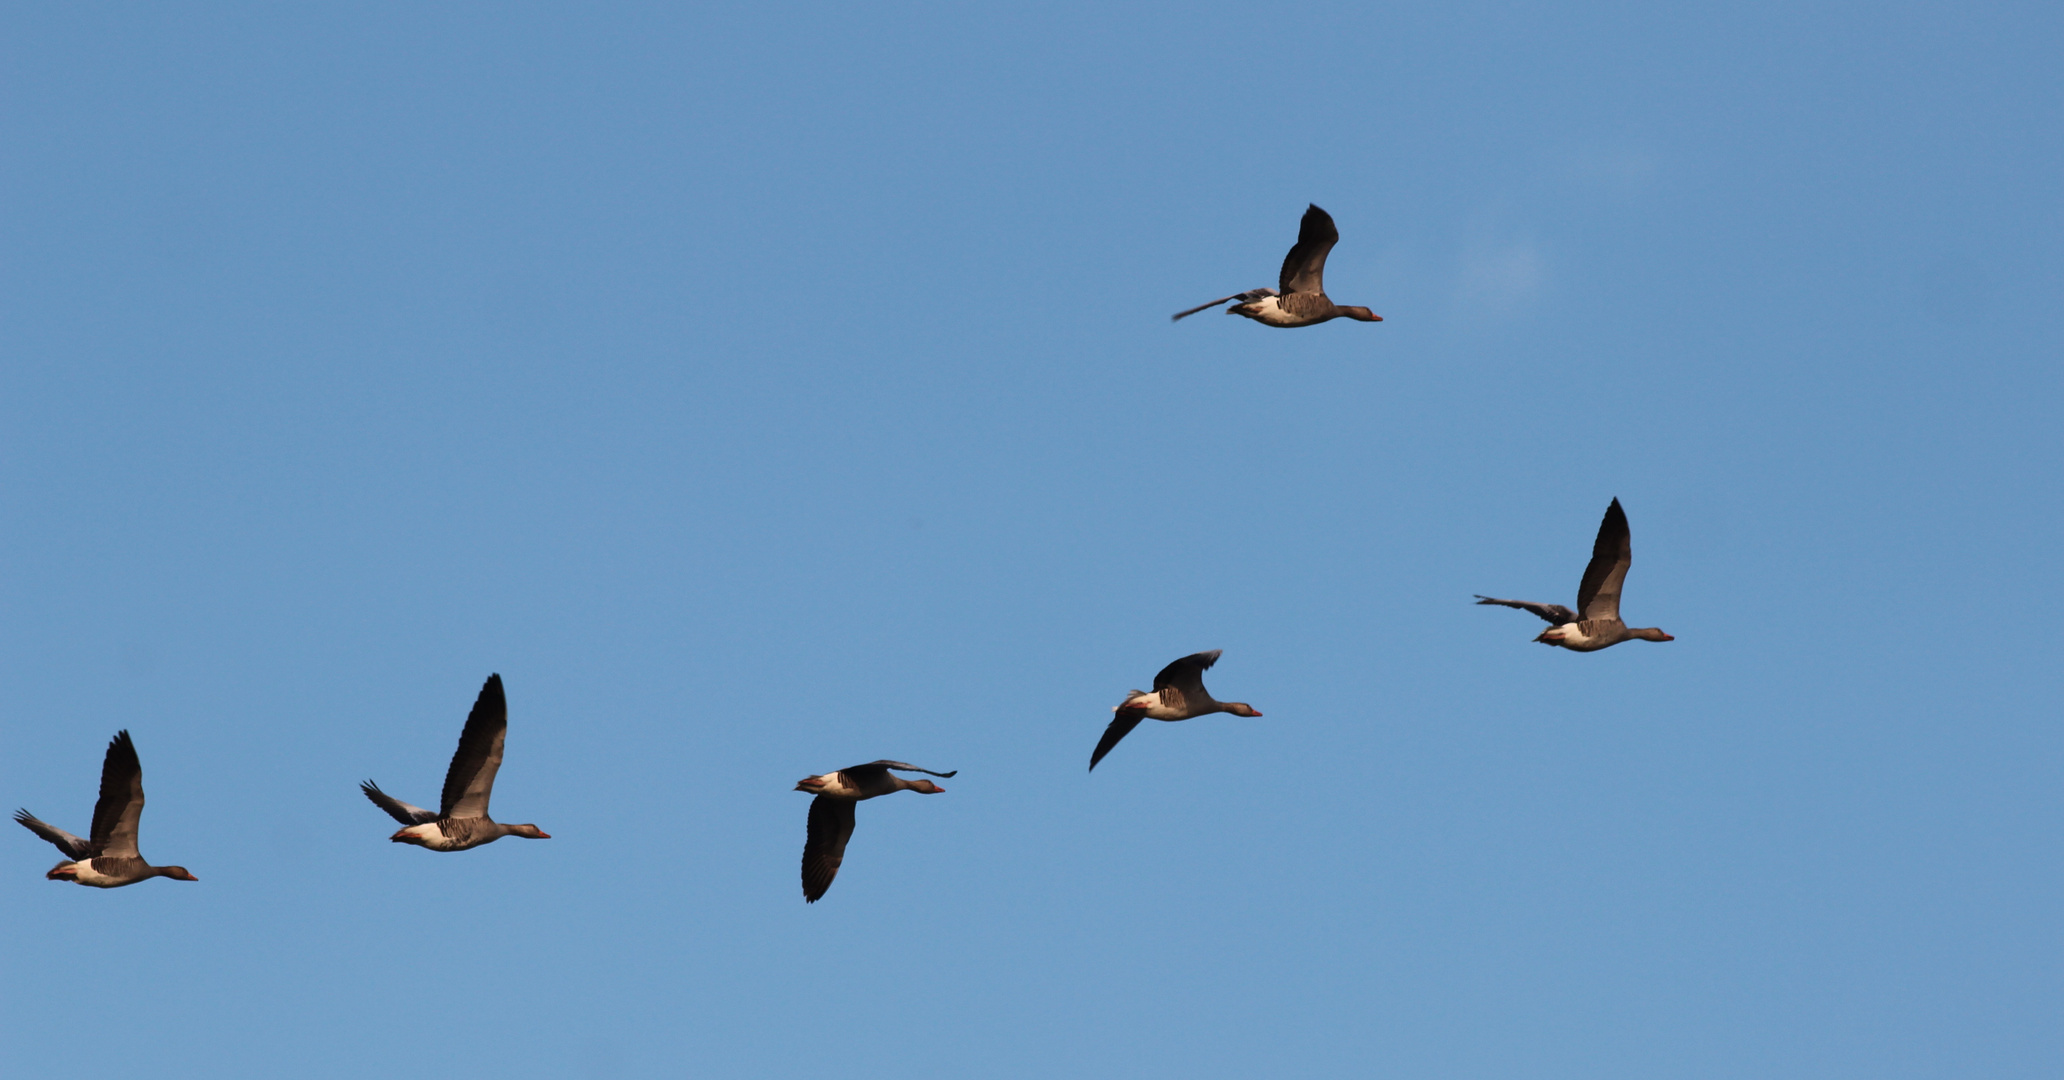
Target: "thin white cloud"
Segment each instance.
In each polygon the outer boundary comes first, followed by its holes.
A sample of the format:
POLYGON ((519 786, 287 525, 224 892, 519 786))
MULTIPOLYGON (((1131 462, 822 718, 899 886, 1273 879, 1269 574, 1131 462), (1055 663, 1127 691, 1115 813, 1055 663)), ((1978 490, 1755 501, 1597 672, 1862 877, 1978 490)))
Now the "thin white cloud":
POLYGON ((1463 250, 1454 303, 1462 315, 1476 317, 1505 318, 1518 314, 1531 304, 1545 286, 1547 271, 1545 256, 1532 236, 1520 235, 1497 238, 1485 235, 1469 242, 1463 250))

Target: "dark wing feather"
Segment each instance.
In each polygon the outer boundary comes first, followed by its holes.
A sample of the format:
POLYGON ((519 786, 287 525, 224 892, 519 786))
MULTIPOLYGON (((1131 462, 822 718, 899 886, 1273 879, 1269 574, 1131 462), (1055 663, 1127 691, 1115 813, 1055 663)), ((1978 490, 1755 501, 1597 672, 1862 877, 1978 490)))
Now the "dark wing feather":
POLYGON ((880 760, 872 763, 869 767, 879 767, 904 771, 914 771, 942 778, 951 778, 957 775, 957 770, 948 772, 936 772, 900 762, 885 760, 880 760))
POLYGON ((1230 301, 1237 301, 1245 303, 1276 295, 1276 291, 1265 287, 1246 291, 1209 302, 1178 313, 1171 317, 1171 321, 1177 321, 1188 316, 1230 301))
POLYGON ((1593 556, 1583 575, 1578 596, 1578 609, 1583 619, 1619 619, 1619 602, 1624 579, 1631 564, 1631 546, 1629 525, 1618 500, 1614 498, 1604 516, 1595 540, 1593 556))
POLYGON ((404 826, 429 823, 438 820, 439 815, 435 812, 409 804, 386 794, 371 780, 361 782, 361 790, 369 800, 404 826))
POLYGON ((1283 294, 1302 293, 1323 293, 1323 271, 1329 253, 1340 237, 1331 216, 1315 205, 1309 205, 1301 221, 1298 241, 1286 255, 1280 274, 1280 289, 1283 294))
POLYGON ((1517 600, 1490 598, 1477 593, 1477 604, 1482 605, 1501 605, 1528 611, 1554 625, 1561 625, 1576 621, 1576 614, 1570 608, 1557 604, 1546 604, 1517 600))
POLYGON ((1190 655, 1170 663, 1155 676, 1153 687, 1157 692, 1172 686, 1181 691, 1186 699, 1206 701, 1212 700, 1204 689, 1201 678, 1203 671, 1213 666, 1223 650, 1211 650, 1190 655))
POLYGON ((1238 299, 1240 294, 1220 298, 1177 313, 1171 316, 1171 321, 1178 321, 1188 316, 1233 300, 1238 299))
POLYGON ((487 817, 491 790, 502 759, 507 720, 507 709, 502 682, 498 674, 492 674, 483 687, 469 716, 448 770, 442 793, 440 817, 487 817))
POLYGON ((95 808, 90 836, 94 856, 139 857, 137 838, 141 814, 145 801, 142 785, 140 763, 129 733, 123 729, 112 739, 105 756, 99 796, 95 808))
POLYGON ((41 821, 24 809, 18 809, 14 815, 15 820, 43 839, 53 844, 71 860, 81 860, 91 856, 91 846, 88 841, 41 821))
POLYGON ((841 866, 845 850, 854 828, 856 800, 819 794, 812 802, 808 813, 807 836, 801 864, 801 879, 806 902, 814 903, 826 893, 841 866))
POLYGON ((1089 767, 1093 771, 1096 766, 1117 744, 1141 723, 1145 715, 1143 710, 1120 707, 1107 727, 1093 753, 1089 767))

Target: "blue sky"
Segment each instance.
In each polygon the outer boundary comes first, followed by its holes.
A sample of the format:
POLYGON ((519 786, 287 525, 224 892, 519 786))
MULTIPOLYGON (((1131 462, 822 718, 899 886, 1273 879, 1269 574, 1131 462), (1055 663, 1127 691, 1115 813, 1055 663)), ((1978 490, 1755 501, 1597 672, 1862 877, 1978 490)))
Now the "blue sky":
POLYGON ((19 830, 4 846, 0 1073, 48 1073, 86 1053, 146 1058, 161 1076, 744 1076, 811 1067, 860 1076, 2046 1077, 2063 1069, 2059 843, 2060 250, 2064 17, 2054 5, 1457 5, 1422 6, 195 5, 10 8, 1 37, 0 798, 83 832, 106 738, 133 731, 150 795, 142 851, 200 876, 102 893, 43 881, 56 852, 19 830), (554 835, 440 856, 395 844, 356 781, 431 803, 470 702, 489 671, 506 678, 512 720, 493 810, 554 835), (1604 505, 1619 496, 1633 524, 1627 617, 1678 636, 1582 656, 1531 644, 1535 619, 1470 604, 1473 592, 1569 603, 1604 505), (806 775, 884 756, 960 773, 941 795, 868 802, 836 887, 814 907, 798 894, 806 775), (1170 326, 1169 312, 1273 279, 1307 201, 1338 220, 1328 292, 1387 317, 1284 333, 1211 313, 1170 326), (1108 708, 1179 654, 1224 648, 1207 685, 1266 714, 1145 727, 1086 775, 1108 708))

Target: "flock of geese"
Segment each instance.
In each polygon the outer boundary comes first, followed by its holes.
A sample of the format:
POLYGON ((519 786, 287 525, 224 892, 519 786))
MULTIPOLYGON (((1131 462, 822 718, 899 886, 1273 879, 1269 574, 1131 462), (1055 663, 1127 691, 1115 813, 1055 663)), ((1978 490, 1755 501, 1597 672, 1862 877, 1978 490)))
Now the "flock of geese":
MULTIPOLYGON (((447 771, 437 811, 396 800, 369 779, 359 786, 367 799, 402 825, 389 839, 443 853, 468 850, 506 837, 551 838, 534 824, 503 824, 488 816, 492 787, 504 754, 508 706, 500 674, 491 674, 478 695, 447 771)), ((18 809, 14 819, 66 856, 45 877, 101 888, 123 887, 153 877, 198 881, 184 866, 153 866, 139 854, 138 831, 144 799, 140 761, 128 730, 118 731, 107 748, 89 836, 83 839, 18 809)), ((1616 497, 1606 510, 1579 585, 1576 607, 1478 596, 1478 603, 1525 609, 1551 624, 1533 640, 1580 652, 1597 651, 1628 640, 1671 641, 1672 636, 1656 628, 1630 628, 1620 619, 1620 594, 1632 557, 1627 518, 1616 497)), ((857 802, 906 790, 932 795, 945 790, 929 779, 904 779, 898 771, 949 779, 957 772, 936 772, 898 761, 880 760, 802 779, 794 789, 812 794, 800 874, 805 900, 812 903, 824 896, 838 872, 854 827, 857 802)), ((1365 307, 1336 305, 1324 294, 1324 263, 1339 236, 1331 216, 1313 204, 1303 215, 1297 241, 1284 260, 1277 289, 1260 288, 1228 296, 1174 315, 1175 320, 1229 302, 1226 311, 1275 327, 1306 327, 1338 318, 1382 321, 1365 307)), ((1219 660, 1220 649, 1175 659, 1154 677, 1152 691, 1131 690, 1119 705, 1089 758, 1091 771, 1145 719, 1176 722, 1221 712, 1248 718, 1263 715, 1248 703, 1216 701, 1203 685, 1203 674, 1219 660)))

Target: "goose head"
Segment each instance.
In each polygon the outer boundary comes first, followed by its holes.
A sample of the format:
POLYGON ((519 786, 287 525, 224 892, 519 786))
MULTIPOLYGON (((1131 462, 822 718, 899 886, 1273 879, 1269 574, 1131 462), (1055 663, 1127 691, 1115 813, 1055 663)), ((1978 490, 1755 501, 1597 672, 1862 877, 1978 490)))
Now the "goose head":
POLYGON ((1663 642, 1674 641, 1674 637, 1657 628, 1636 628, 1629 631, 1631 637, 1649 641, 1663 642))
POLYGON ((904 789, 926 794, 943 793, 943 788, 929 780, 919 779, 920 780, 908 781, 904 789))
POLYGON ((1248 717, 1261 717, 1263 714, 1246 703, 1234 702, 1224 703, 1223 711, 1237 716, 1248 717))
POLYGON ((1381 316, 1375 315, 1367 307, 1357 306, 1335 306, 1339 316, 1361 321, 1374 322, 1383 321, 1381 316))
POLYGON ((550 839, 549 834, 545 833, 533 824, 506 825, 506 835, 535 839, 550 839))
POLYGON ((197 877, 191 874, 186 868, 178 866, 155 867, 157 875, 183 881, 198 881, 197 877))

